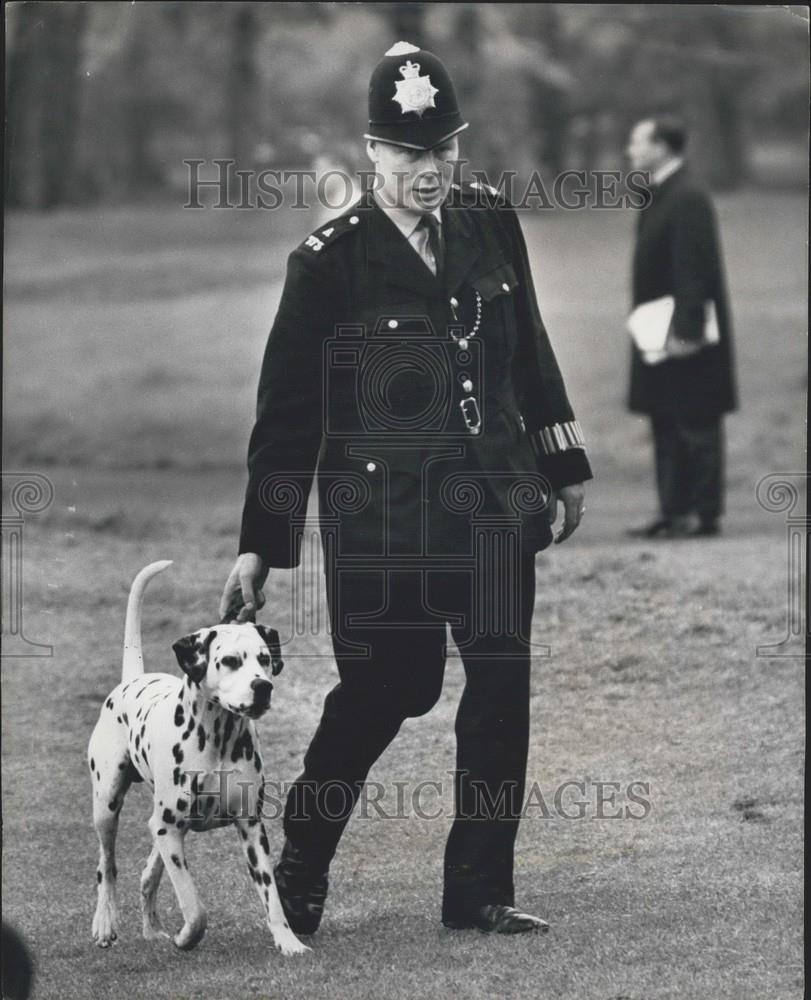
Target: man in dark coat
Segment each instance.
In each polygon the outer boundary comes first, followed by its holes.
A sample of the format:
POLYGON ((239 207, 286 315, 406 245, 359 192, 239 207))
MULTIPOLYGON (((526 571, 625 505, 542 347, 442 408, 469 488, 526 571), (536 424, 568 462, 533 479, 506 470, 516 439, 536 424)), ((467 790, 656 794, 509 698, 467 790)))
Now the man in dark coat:
POLYGON ((634 343, 632 350, 629 408, 633 412, 648 414, 652 421, 660 517, 648 526, 631 531, 633 535, 654 538, 717 535, 723 507, 724 452, 722 415, 736 408, 731 322, 714 211, 707 195, 692 182, 682 157, 686 138, 683 126, 672 118, 642 120, 632 129, 627 152, 633 168, 651 173, 651 201, 639 213, 633 267, 633 307, 670 295, 676 301, 666 346, 667 360, 649 364, 634 343), (707 343, 705 333, 709 302, 714 307, 719 337, 707 343))
POLYGON ((340 681, 326 696, 323 715, 285 807, 285 846, 274 874, 291 928, 311 934, 321 921, 331 859, 370 769, 406 719, 427 713, 442 691, 447 623, 463 660, 467 681, 457 717, 456 815, 447 844, 442 918, 447 926, 513 933, 546 929, 544 921, 514 908, 513 851, 524 792, 529 733, 530 628, 535 589, 534 554, 551 543, 550 514, 560 499, 566 511, 558 542, 576 529, 583 512, 583 481, 591 476, 580 428, 574 416, 537 305, 523 237, 514 211, 485 188, 451 184, 463 122, 448 73, 436 56, 401 41, 386 53, 371 77, 368 152, 375 165, 375 184, 351 210, 317 229, 289 258, 285 285, 262 365, 238 560, 225 586, 222 616, 249 619, 262 604, 261 588, 270 567, 295 567, 300 561, 307 498, 315 474, 333 644, 340 681))

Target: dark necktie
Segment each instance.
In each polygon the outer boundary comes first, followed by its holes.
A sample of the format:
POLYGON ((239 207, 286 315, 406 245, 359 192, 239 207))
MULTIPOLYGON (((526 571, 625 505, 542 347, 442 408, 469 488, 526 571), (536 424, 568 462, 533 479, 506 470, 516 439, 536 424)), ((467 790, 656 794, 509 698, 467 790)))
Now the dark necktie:
POLYGON ((440 230, 440 226, 439 222, 434 215, 427 215, 422 218, 420 225, 428 231, 428 244, 433 255, 436 267, 436 277, 441 281, 444 264, 444 250, 440 230))

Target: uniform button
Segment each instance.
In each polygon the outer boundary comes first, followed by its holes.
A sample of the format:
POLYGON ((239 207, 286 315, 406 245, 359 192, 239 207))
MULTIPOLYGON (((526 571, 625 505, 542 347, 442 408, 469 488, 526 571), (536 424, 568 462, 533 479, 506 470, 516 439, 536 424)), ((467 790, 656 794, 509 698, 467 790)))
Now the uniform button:
POLYGON ((366 466, 367 471, 372 472, 376 471, 376 463, 372 462, 368 462, 366 466))
POLYGON ((505 281, 502 285, 502 287, 503 291, 508 292, 510 291, 509 286, 505 281))
POLYGON ((467 378, 462 384, 464 390, 468 393, 472 391, 473 387, 473 382, 467 378))
POLYGON ((389 329, 397 329, 398 327, 398 321, 394 319, 392 319, 388 321, 388 325, 389 329))
POLYGON ((351 216, 349 220, 350 224, 354 225, 358 223, 360 221, 359 220, 358 216, 354 215, 352 216, 351 216))

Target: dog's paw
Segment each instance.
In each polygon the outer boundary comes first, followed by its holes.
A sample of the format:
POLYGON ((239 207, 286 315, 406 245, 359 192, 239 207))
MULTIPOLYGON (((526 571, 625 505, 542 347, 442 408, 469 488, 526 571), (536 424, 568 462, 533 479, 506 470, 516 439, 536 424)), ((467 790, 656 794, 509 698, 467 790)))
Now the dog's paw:
POLYGON ((96 945, 102 948, 108 948, 118 940, 118 915, 113 907, 106 905, 99 905, 94 916, 92 927, 92 935, 96 945))
POLYGON ((178 949, 186 951, 190 950, 197 946, 204 936, 207 924, 207 919, 204 915, 193 921, 185 924, 183 928, 177 933, 173 939, 175 945, 178 949))
POLYGON ((284 956, 290 956, 309 952, 311 949, 300 941, 293 932, 287 929, 273 932, 274 943, 284 956))

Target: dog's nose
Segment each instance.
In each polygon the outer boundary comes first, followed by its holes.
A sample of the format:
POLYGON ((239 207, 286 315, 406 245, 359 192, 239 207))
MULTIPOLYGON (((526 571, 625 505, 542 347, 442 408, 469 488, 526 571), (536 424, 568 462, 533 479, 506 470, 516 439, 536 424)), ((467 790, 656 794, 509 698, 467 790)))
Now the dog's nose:
POLYGON ((273 685, 269 680, 257 678, 251 682, 251 687, 254 693, 254 701, 256 705, 261 705, 266 706, 269 704, 273 685))

